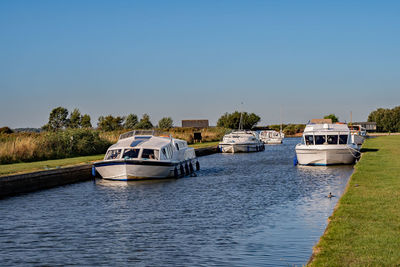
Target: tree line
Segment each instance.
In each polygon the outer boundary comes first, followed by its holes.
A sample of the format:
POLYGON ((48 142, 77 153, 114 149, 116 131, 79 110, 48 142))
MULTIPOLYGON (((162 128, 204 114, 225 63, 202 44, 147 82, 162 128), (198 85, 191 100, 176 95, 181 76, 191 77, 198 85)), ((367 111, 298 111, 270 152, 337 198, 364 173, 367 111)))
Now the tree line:
MULTIPOLYGON (((114 116, 110 115, 104 116, 99 116, 97 124, 97 129, 104 131, 112 131, 125 129, 129 130, 136 129, 151 129, 156 127, 162 129, 169 129, 173 127, 173 121, 171 117, 163 117, 156 126, 154 126, 148 114, 144 114, 140 120, 136 114, 130 114, 126 116, 114 116)), ((42 130, 49 131, 55 131, 63 129, 86 128, 92 128, 91 119, 89 115, 87 114, 82 115, 76 107, 69 115, 69 111, 63 107, 56 107, 50 113, 48 123, 42 126, 42 130)), ((241 112, 236 111, 232 113, 225 113, 218 119, 217 126, 226 128, 235 129, 239 129, 240 117, 242 116, 243 129, 251 129, 262 119, 257 115, 253 113, 241 112)))
MULTIPOLYGON (((55 131, 65 129, 92 128, 91 119, 89 115, 87 114, 82 115, 77 107, 69 114, 68 108, 60 107, 56 107, 50 113, 48 123, 42 126, 42 130, 49 131, 55 131)), ((126 116, 115 116, 110 115, 106 116, 101 116, 98 118, 97 129, 104 131, 112 131, 125 129, 129 130, 136 129, 151 129, 155 127, 151 121, 149 114, 144 114, 139 121, 137 114, 130 114, 126 116)), ((173 121, 171 117, 163 117, 158 123, 157 128, 168 129, 173 127, 173 121)))
POLYGON ((376 122, 377 131, 380 132, 400 132, 400 106, 398 106, 391 109, 379 108, 376 110, 371 112, 368 117, 368 122, 376 122))

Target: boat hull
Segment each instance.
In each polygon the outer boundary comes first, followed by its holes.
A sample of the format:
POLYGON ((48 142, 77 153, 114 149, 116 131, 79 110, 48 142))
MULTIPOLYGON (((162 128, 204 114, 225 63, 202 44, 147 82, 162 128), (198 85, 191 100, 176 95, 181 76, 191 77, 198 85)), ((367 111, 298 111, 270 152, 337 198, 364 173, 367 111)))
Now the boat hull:
POLYGON ((262 151, 265 149, 263 144, 220 144, 219 146, 219 150, 224 153, 242 153, 257 152, 262 151))
POLYGON ((356 156, 358 156, 358 152, 355 148, 344 146, 340 146, 320 148, 319 147, 302 145, 296 147, 296 152, 297 160, 300 165, 326 165, 347 164, 351 164, 355 162, 356 156))
POLYGON ((196 165, 197 160, 193 159, 180 162, 168 162, 137 160, 125 160, 105 161, 94 163, 94 167, 103 179, 124 181, 131 180, 156 179, 171 178, 187 175, 192 172, 193 172, 196 165), (191 162, 193 168, 189 168, 191 162))
POLYGON ((266 140, 261 140, 266 144, 280 144, 282 143, 282 139, 270 139, 266 140))

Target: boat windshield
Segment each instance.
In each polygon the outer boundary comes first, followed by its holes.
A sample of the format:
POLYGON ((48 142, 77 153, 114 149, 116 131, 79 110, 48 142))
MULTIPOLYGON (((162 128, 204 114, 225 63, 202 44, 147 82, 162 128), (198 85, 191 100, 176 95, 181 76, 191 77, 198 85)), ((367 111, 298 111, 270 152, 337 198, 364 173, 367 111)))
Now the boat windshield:
POLYGON ((113 150, 109 150, 106 155, 105 158, 105 160, 118 159, 120 157, 121 153, 121 149, 115 149, 113 150))
POLYGON ((123 156, 124 159, 138 158, 140 150, 141 149, 125 149, 123 156))
POLYGON ((347 144, 348 139, 348 135, 340 135, 339 138, 339 144, 347 144))
POLYGON ((306 145, 312 145, 314 144, 314 140, 313 135, 306 135, 305 137, 305 141, 306 145))
POLYGON ((338 135, 328 135, 327 138, 327 143, 330 144, 338 144, 338 135))
POLYGON ((324 135, 315 135, 315 145, 323 145, 326 141, 326 136, 324 135))
POLYGON ((143 159, 153 159, 158 160, 159 158, 159 150, 147 149, 143 149, 142 156, 143 159))

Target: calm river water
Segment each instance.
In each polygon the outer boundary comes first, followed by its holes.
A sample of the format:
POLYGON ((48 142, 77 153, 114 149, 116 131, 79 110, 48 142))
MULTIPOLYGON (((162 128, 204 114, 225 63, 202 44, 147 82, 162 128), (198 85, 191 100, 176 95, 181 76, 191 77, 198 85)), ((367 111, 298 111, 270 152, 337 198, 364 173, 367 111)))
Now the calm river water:
POLYGON ((216 154, 200 158, 201 168, 197 177, 155 181, 133 182, 108 182, 100 180, 70 185, 0 200, 0 261, 2 266, 18 265, 39 266, 64 266, 68 265, 87 266, 282 266, 306 264, 311 254, 313 247, 323 233, 335 205, 342 193, 353 170, 352 166, 330 167, 293 167, 294 146, 300 139, 287 138, 282 145, 269 145, 264 152, 245 154, 216 154), (337 197, 330 199, 326 197, 330 192, 337 197))

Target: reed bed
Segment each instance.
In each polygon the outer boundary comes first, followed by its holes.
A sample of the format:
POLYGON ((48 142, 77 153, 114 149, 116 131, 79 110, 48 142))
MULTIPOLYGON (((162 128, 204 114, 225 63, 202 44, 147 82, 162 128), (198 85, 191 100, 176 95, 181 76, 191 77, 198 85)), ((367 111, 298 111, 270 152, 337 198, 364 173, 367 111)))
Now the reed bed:
POLYGON ((202 142, 211 142, 218 141, 222 140, 223 136, 229 131, 229 129, 218 127, 214 127, 216 128, 203 128, 205 129, 198 130, 194 128, 173 128, 169 130, 169 134, 170 133, 172 137, 185 140, 186 141, 190 144, 193 144, 195 140, 194 139, 194 133, 196 132, 200 132, 202 136, 202 142))
MULTIPOLYGON (((59 159, 81 156, 104 154, 110 145, 117 142, 120 134, 129 130, 121 130, 109 132, 105 132, 89 129, 68 129, 61 131, 53 132, 0 134, 0 164, 6 164, 24 162, 31 162, 44 160, 59 159)), ((185 140, 190 144, 194 143, 193 136, 195 132, 201 132, 202 136, 202 142, 220 141, 228 129, 216 127, 199 130, 192 128, 174 128, 164 131, 168 133, 173 137, 185 140)))
POLYGON ((57 159, 80 156, 92 155, 104 153, 111 143, 107 140, 100 137, 98 132, 88 129, 69 129, 69 130, 54 132, 45 132, 38 134, 15 133, 13 134, 4 134, 0 136, 0 164, 7 164, 21 162, 29 162, 42 160, 57 159))

